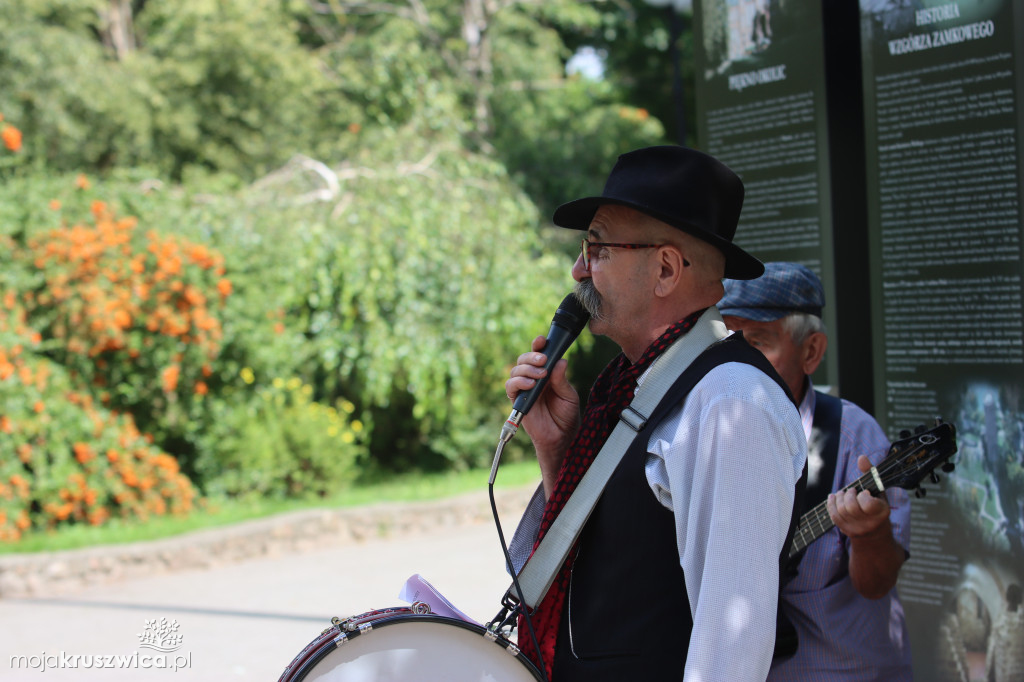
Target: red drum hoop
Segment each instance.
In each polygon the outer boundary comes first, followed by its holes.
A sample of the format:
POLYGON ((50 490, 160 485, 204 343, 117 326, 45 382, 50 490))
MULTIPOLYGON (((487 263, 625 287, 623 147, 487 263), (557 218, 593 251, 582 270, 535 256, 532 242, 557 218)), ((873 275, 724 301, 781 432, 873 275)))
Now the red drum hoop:
POLYGON ((419 604, 411 608, 401 607, 368 612, 345 620, 333 619, 333 626, 325 630, 299 653, 279 678, 279 682, 406 682, 443 680, 447 682, 528 682, 544 679, 536 668, 510 641, 474 623, 417 611, 419 604))

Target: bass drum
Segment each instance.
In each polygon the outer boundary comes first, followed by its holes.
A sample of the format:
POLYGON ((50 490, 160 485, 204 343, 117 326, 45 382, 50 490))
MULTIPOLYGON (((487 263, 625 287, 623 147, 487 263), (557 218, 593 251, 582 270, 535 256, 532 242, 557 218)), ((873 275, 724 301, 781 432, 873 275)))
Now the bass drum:
POLYGON ((335 623, 300 652, 280 677, 279 682, 317 681, 324 682, 530 682, 544 679, 536 668, 509 640, 493 635, 477 624, 431 614, 419 615, 405 607, 372 612, 335 623))

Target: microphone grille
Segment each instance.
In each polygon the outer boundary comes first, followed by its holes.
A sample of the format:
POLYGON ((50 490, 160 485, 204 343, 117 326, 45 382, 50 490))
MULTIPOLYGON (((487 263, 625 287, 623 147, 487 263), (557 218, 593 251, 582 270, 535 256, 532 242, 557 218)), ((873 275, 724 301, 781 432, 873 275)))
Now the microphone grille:
POLYGON ((566 296, 558 307, 553 320, 553 324, 558 324, 572 333, 574 336, 579 334, 591 316, 573 292, 566 296))

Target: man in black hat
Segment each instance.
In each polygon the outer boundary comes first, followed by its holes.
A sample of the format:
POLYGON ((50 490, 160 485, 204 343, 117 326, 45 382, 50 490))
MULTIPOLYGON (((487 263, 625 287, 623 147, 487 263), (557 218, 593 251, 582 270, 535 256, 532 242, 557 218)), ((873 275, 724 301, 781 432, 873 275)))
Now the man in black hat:
POLYGON ((798 648, 794 656, 775 661, 768 678, 770 682, 809 680, 825 682, 875 681, 908 682, 913 679, 908 632, 901 603, 895 586, 910 543, 910 506, 906 491, 892 486, 884 496, 874 497, 868 492, 841 491, 885 458, 890 444, 874 418, 852 403, 815 390, 810 378, 822 360, 828 343, 821 317, 826 298, 820 279, 813 271, 799 263, 766 263, 764 275, 756 280, 725 280, 725 295, 717 306, 730 330, 741 330, 749 343, 767 356, 797 400, 808 444, 808 477, 803 506, 808 510, 826 500, 835 527, 810 544, 799 563, 797 575, 782 589, 782 610, 797 631, 798 648))
MULTIPOLYGON (((605 487, 570 556, 532 616, 540 653, 520 626, 519 644, 536 663, 541 661, 553 680, 765 680, 772 657, 780 576, 778 567, 792 528, 794 500, 806 456, 806 444, 795 405, 771 365, 739 337, 730 338, 714 305, 722 297, 721 277, 756 278, 764 271, 761 263, 732 243, 742 204, 743 186, 739 178, 716 159, 689 148, 666 146, 641 149, 620 156, 601 195, 571 202, 556 209, 554 223, 585 232, 580 255, 572 267, 577 296, 591 314, 590 330, 613 339, 623 351, 597 378, 581 420, 577 393, 567 381, 565 360, 554 365, 546 387, 523 421, 536 449, 543 486, 512 540, 513 554, 522 543, 536 547, 650 371, 671 372, 680 377, 640 430, 605 487), (692 351, 688 367, 650 366, 675 344, 692 351)), ((505 390, 512 400, 543 376, 545 337, 538 337, 512 370, 505 390)))

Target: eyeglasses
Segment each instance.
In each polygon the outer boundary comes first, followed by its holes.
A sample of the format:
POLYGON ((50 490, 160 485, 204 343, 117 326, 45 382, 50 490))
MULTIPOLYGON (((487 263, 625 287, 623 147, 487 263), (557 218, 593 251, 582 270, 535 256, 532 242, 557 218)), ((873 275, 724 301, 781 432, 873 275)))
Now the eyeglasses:
POLYGON ((618 248, 635 250, 640 249, 657 248, 664 245, 658 244, 618 243, 593 242, 588 239, 583 239, 581 251, 584 269, 590 272, 590 264, 591 258, 590 253, 590 249, 595 247, 610 248, 618 248))

